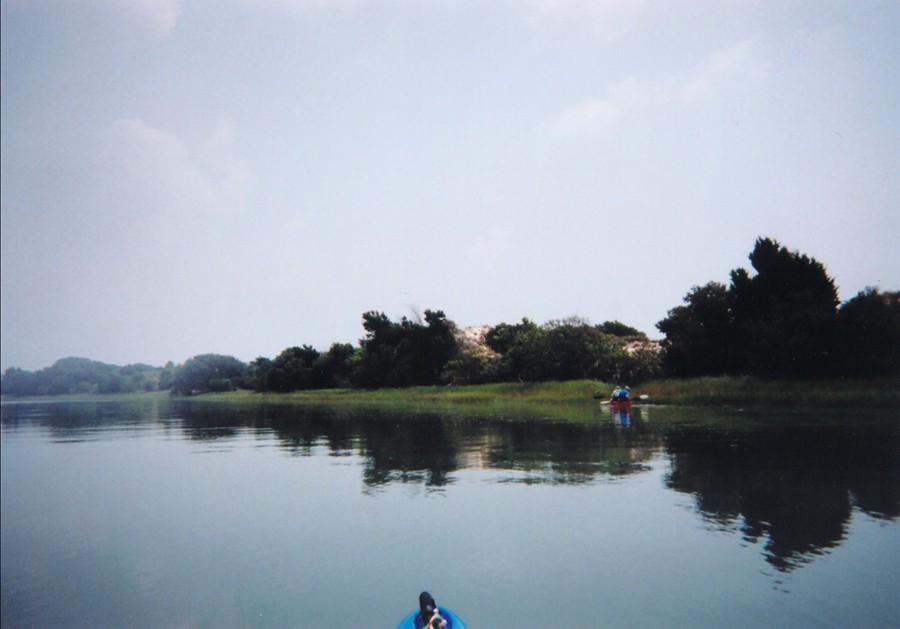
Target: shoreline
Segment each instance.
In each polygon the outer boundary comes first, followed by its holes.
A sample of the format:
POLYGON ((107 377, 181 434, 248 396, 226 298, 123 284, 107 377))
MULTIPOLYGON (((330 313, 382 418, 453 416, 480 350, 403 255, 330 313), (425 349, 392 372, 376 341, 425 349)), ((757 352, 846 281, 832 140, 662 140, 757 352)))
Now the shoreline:
MULTIPOLYGON (((244 390, 221 393, 207 393, 190 397, 172 396, 166 391, 100 395, 90 394, 51 396, 1 397, 4 403, 44 401, 107 401, 167 399, 206 402, 342 405, 352 406, 419 407, 469 409, 507 405, 515 407, 598 404, 595 394, 605 400, 616 385, 599 381, 579 380, 562 382, 520 383, 413 387, 409 388, 365 390, 335 389, 300 391, 285 393, 260 393, 244 390)), ((637 404, 674 406, 727 407, 737 406, 749 408, 768 407, 815 409, 854 408, 900 410, 900 375, 871 379, 842 379, 807 381, 769 380, 747 377, 710 377, 656 380, 632 387, 634 396, 647 395, 647 400, 635 400, 637 404)))

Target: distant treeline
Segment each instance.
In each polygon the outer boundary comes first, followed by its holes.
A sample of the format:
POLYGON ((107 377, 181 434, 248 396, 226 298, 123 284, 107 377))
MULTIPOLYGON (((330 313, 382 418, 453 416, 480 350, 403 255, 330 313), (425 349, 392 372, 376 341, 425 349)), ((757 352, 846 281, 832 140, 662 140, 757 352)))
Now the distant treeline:
POLYGON ((11 367, 2 375, 2 393, 11 396, 168 390, 177 395, 246 389, 262 392, 286 392, 317 389, 403 387, 420 385, 582 379, 621 379, 635 382, 662 374, 662 365, 657 345, 649 343, 643 333, 616 320, 595 326, 579 317, 537 325, 526 318, 515 324, 503 323, 485 330, 471 339, 440 311, 424 310, 424 319, 403 317, 398 323, 375 311, 362 314, 365 336, 356 347, 348 343, 334 343, 324 354, 309 345, 289 347, 273 358, 259 357, 247 364, 232 356, 205 354, 190 358, 181 365, 156 368, 145 365, 118 367, 80 358, 67 358, 34 373, 11 367))
POLYGON ((365 336, 356 347, 347 343, 334 343, 324 354, 307 345, 287 348, 273 358, 260 357, 245 365, 230 357, 207 355, 194 357, 176 369, 171 385, 173 393, 183 395, 199 392, 243 388, 261 392, 282 392, 335 388, 377 389, 442 384, 474 384, 511 381, 533 382, 551 380, 590 379, 625 379, 637 381, 660 375, 662 367, 659 353, 651 348, 625 349, 628 343, 649 343, 638 330, 616 321, 595 325, 577 318, 537 325, 526 318, 516 324, 499 324, 472 336, 461 330, 440 311, 425 310, 423 318, 401 318, 399 323, 376 311, 364 312, 362 319, 365 336))
POLYGON ((12 367, 3 374, 0 384, 3 395, 44 395, 168 390, 177 395, 244 389, 275 392, 335 388, 373 388, 444 384, 556 381, 586 379, 635 383, 662 376, 749 375, 778 377, 873 376, 900 371, 900 293, 867 289, 840 306, 835 285, 820 262, 782 247, 776 240, 759 238, 749 258, 756 273, 752 278, 745 269, 732 270, 730 286, 714 282, 692 288, 682 304, 656 325, 666 338, 657 345, 638 330, 615 320, 596 325, 577 317, 537 324, 524 317, 521 322, 461 331, 442 311, 424 310, 424 317, 403 318, 397 323, 376 310, 361 315, 365 336, 358 344, 334 343, 323 353, 308 345, 289 347, 273 358, 259 357, 247 364, 234 357, 214 354, 198 355, 177 366, 153 367, 146 365, 113 366, 82 358, 65 358, 35 373, 12 367))
POLYGON ((107 394, 143 392, 170 389, 176 367, 170 362, 163 368, 142 364, 115 366, 84 358, 71 357, 58 360, 51 366, 35 372, 14 368, 7 369, 2 376, 2 394, 7 395, 18 395, 107 394))

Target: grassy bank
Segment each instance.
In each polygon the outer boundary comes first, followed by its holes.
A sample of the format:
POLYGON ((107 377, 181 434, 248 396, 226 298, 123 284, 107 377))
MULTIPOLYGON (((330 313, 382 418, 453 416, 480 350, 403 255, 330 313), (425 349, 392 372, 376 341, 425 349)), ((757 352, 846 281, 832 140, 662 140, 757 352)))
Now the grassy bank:
MULTIPOLYGON (((658 380, 634 388, 634 395, 648 395, 645 403, 662 405, 758 407, 772 405, 801 408, 816 408, 855 407, 900 409, 900 376, 872 380, 774 381, 740 377, 728 377, 658 380)), ((297 392, 285 394, 238 392, 197 396, 201 399, 241 402, 295 403, 397 406, 414 408, 477 407, 508 405, 512 407, 566 405, 594 403, 594 393, 607 397, 613 388, 612 384, 594 381, 572 381, 566 382, 488 384, 484 385, 419 387, 368 391, 356 390, 326 390, 297 392)))
MULTIPOLYGON (((193 396, 190 400, 241 403, 314 404, 446 410, 488 410, 494 412, 536 410, 544 414, 554 407, 589 407, 598 404, 593 395, 608 396, 614 387, 611 383, 584 380, 565 382, 488 384, 484 385, 416 387, 403 389, 355 390, 344 389, 305 391, 284 394, 241 391, 193 396)), ((770 380, 742 377, 715 377, 658 380, 634 387, 634 396, 648 395, 642 403, 657 405, 763 407, 774 405, 792 408, 875 408, 900 410, 900 375, 887 378, 805 381, 770 380)), ((4 401, 31 399, 38 400, 110 400, 168 398, 167 392, 103 395, 79 395, 27 398, 4 398, 4 401)))
POLYGON ((745 377, 710 377, 686 379, 670 379, 648 383, 640 391, 647 394, 654 403, 677 405, 706 406, 719 406, 723 405, 749 407, 774 405, 803 408, 851 408, 855 407, 900 409, 900 375, 887 378, 869 379, 842 379, 807 381, 779 380, 767 380, 745 377))
POLYGON ((593 393, 598 390, 598 383, 590 381, 575 381, 562 383, 498 384, 463 386, 437 386, 371 390, 324 390, 287 393, 253 393, 245 391, 197 396, 192 399, 238 403, 297 404, 338 406, 346 408, 375 408, 416 412, 439 412, 443 414, 454 414, 504 416, 508 415, 571 419, 592 417, 599 404, 593 398, 593 393))

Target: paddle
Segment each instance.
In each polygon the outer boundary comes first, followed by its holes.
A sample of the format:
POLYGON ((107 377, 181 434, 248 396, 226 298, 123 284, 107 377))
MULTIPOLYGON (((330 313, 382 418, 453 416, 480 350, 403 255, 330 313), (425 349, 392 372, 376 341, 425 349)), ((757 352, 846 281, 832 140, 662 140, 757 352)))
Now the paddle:
MULTIPOLYGON (((635 396, 640 400, 646 400, 650 399, 648 394, 643 394, 639 396, 635 396)), ((605 401, 601 401, 601 405, 607 405, 611 403, 611 400, 603 400, 605 401)))

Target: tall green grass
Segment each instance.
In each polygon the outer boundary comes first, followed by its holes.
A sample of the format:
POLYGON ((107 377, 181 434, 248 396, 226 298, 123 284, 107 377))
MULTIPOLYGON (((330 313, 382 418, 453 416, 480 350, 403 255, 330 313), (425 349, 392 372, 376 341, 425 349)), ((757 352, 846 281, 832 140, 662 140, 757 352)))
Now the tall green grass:
POLYGON ((709 377, 685 379, 670 379, 647 383, 640 392, 648 394, 653 403, 702 406, 728 405, 753 407, 776 404, 781 406, 814 408, 837 407, 900 408, 900 375, 886 378, 872 379, 785 380, 770 380, 747 377, 709 377))
POLYGON ((600 404, 592 397, 600 384, 589 380, 560 383, 495 384, 464 386, 441 386, 370 390, 325 390, 297 392, 282 394, 241 391, 219 394, 205 394, 190 399, 241 403, 305 404, 312 405, 338 405, 348 407, 372 407, 403 411, 432 411, 450 414, 457 412, 498 416, 513 415, 520 416, 535 415, 545 418, 575 419, 592 417, 600 404))
MULTIPOLYGON (((473 411, 553 414, 557 412, 568 415, 592 409, 600 402, 593 397, 607 398, 614 387, 611 383, 581 380, 565 382, 516 383, 452 386, 436 386, 371 390, 334 389, 285 393, 257 393, 242 391, 199 395, 188 399, 242 403, 309 404, 363 406, 421 410, 457 410, 473 411)), ((633 387, 632 392, 638 403, 660 405, 761 407, 774 405, 793 408, 876 408, 900 411, 900 375, 875 379, 841 379, 808 381, 790 380, 770 380, 747 377, 711 377, 657 380, 633 387), (645 400, 636 399, 642 395, 648 396, 645 400)), ((151 399, 169 397, 165 392, 114 394, 100 396, 87 394, 9 399, 93 401, 108 399, 151 399)))
MULTIPOLYGON (((649 382, 633 389, 633 396, 647 395, 647 399, 636 401, 649 404, 699 406, 737 406, 748 407, 773 405, 814 408, 855 407, 900 409, 900 376, 876 379, 842 379, 813 381, 767 380, 745 377, 709 377, 685 379, 668 379, 649 382)), ((565 382, 485 384, 481 385, 414 387, 399 389, 359 390, 324 390, 295 392, 286 394, 238 392, 204 395, 197 398, 246 402, 336 404, 420 408, 472 407, 477 408, 507 406, 511 408, 531 407, 574 406, 597 404, 594 394, 606 399, 614 387, 609 383, 582 380, 565 382)))

